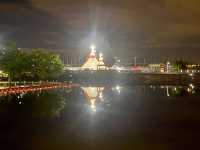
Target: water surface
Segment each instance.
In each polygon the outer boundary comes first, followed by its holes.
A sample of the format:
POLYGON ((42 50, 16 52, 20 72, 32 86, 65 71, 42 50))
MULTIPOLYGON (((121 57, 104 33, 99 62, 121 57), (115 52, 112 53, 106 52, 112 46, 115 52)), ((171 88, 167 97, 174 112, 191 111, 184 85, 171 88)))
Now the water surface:
POLYGON ((128 86, 112 85, 90 86, 86 85, 79 88, 69 89, 59 89, 14 95, 4 96, 0 97, 0 144, 2 149, 54 150, 71 149, 76 150, 101 149, 119 149, 123 150, 142 149, 162 150, 183 149, 190 149, 198 146, 198 142, 200 137, 200 88, 191 84, 187 86, 128 86))

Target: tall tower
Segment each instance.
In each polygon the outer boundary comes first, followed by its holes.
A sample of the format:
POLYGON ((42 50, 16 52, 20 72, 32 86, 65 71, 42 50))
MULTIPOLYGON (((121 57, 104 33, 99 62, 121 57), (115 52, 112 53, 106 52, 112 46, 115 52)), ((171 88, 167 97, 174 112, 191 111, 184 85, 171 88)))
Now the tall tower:
POLYGON ((99 65, 105 65, 103 61, 104 60, 103 55, 101 52, 99 55, 99 65))
POLYGON ((98 70, 106 70, 107 68, 104 63, 104 61, 103 54, 101 52, 99 55, 99 59, 98 70))

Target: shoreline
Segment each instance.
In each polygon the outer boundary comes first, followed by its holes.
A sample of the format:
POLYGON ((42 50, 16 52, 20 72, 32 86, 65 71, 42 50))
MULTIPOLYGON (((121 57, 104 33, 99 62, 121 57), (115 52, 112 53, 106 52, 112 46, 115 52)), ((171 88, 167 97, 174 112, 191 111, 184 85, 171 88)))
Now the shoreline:
POLYGON ((177 73, 144 73, 116 72, 102 72, 104 71, 98 72, 92 72, 89 71, 85 72, 71 73, 71 79, 74 83, 83 84, 87 83, 92 84, 96 84, 94 83, 101 84, 124 84, 133 85, 138 84, 138 85, 142 84, 147 85, 186 85, 191 84, 200 85, 200 74, 177 73))

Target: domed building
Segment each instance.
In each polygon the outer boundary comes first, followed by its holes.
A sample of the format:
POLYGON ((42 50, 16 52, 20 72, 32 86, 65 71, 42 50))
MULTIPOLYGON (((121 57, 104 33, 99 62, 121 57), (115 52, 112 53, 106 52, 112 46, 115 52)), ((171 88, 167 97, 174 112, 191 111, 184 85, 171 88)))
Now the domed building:
POLYGON ((89 56, 85 63, 83 64, 81 68, 83 69, 81 70, 106 70, 107 68, 104 63, 103 59, 103 55, 101 52, 99 55, 99 61, 96 57, 96 53, 95 46, 91 46, 91 51, 89 56))

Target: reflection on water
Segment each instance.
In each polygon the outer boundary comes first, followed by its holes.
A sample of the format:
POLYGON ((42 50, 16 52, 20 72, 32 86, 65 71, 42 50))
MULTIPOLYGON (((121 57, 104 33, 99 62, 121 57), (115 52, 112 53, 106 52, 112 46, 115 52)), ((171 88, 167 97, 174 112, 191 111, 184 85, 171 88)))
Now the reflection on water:
POLYGON ((65 89, 61 89, 57 90, 43 91, 31 93, 24 93, 12 95, 4 96, 0 97, 0 100, 1 104, 6 104, 21 105, 21 109, 22 109, 28 114, 33 117, 41 118, 45 118, 47 117, 49 118, 59 116, 65 105, 66 99, 68 96, 69 91, 65 89))
MULTIPOLYGON (((119 85, 113 86, 99 86, 95 87, 87 86, 82 86, 80 89, 84 94, 85 101, 93 112, 96 112, 98 108, 98 105, 104 106, 109 106, 114 99, 119 99, 123 100, 127 96, 137 96, 139 95, 148 96, 167 97, 171 98, 195 96, 200 96, 200 87, 191 84, 187 86, 156 86, 152 85, 148 86, 141 86, 123 87, 119 85)), ((19 105, 23 105, 23 108, 31 108, 30 111, 32 114, 32 116, 43 117, 52 117, 59 116, 60 112, 64 110, 66 99, 74 99, 74 95, 70 94, 74 92, 74 90, 59 89, 57 90, 43 91, 32 93, 23 93, 14 95, 4 96, 0 97, 0 103, 14 103, 19 105)))
MULTIPOLYGON (((61 149, 115 149, 151 149, 158 150, 163 149, 167 150, 176 149, 183 149, 186 147, 182 145, 183 141, 192 145, 195 140, 198 141, 200 137, 199 127, 200 125, 200 114, 199 110, 200 106, 200 87, 191 84, 187 86, 156 86, 152 85, 144 86, 123 86, 119 85, 83 86, 79 88, 65 89, 56 89, 31 93, 25 93, 0 97, 0 134, 3 135, 1 141, 7 143, 5 146, 12 145, 10 141, 15 140, 19 149, 42 149, 46 150, 61 149)), ((15 144, 12 149, 16 149, 15 144)))
POLYGON ((196 87, 192 84, 188 85, 190 86, 156 86, 152 85, 148 86, 143 86, 127 87, 123 87, 118 85, 114 86, 96 87, 81 87, 81 88, 83 91, 87 102, 88 100, 90 107, 93 112, 96 112, 98 107, 97 105, 101 103, 102 104, 106 101, 104 100, 111 101, 115 97, 119 97, 123 99, 126 95, 133 95, 137 96, 137 94, 140 95, 150 95, 150 96, 154 95, 172 98, 192 96, 200 96, 200 87, 196 86, 196 87), (105 93, 108 96, 104 96, 105 93))
POLYGON ((83 90, 87 100, 89 101, 91 109, 92 109, 92 111, 96 112, 96 103, 99 101, 103 101, 103 93, 104 87, 82 87, 82 91, 83 90))

